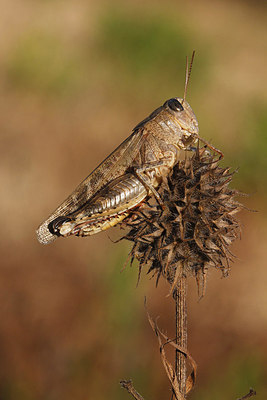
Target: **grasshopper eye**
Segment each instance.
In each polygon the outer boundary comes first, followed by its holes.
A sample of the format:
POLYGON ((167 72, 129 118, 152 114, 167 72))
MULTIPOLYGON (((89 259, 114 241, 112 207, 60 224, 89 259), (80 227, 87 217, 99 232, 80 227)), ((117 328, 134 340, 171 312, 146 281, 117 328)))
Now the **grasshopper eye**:
POLYGON ((168 99, 167 105, 168 103, 169 108, 174 111, 183 111, 184 109, 182 105, 177 99, 173 98, 169 100, 168 99))

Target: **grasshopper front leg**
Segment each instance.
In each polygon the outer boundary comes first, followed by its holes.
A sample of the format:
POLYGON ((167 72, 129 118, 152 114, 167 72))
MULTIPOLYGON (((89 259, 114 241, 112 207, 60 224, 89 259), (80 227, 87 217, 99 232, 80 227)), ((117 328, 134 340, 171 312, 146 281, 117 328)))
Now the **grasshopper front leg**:
POLYGON ((163 202, 161 198, 156 189, 159 185, 162 179, 162 173, 160 173, 158 169, 161 167, 165 167, 169 170, 175 162, 175 154, 171 151, 167 153, 171 155, 168 157, 162 158, 159 160, 150 162, 145 164, 141 167, 136 168, 134 171, 136 175, 144 186, 147 188, 148 192, 151 192, 161 207, 163 208, 163 202))

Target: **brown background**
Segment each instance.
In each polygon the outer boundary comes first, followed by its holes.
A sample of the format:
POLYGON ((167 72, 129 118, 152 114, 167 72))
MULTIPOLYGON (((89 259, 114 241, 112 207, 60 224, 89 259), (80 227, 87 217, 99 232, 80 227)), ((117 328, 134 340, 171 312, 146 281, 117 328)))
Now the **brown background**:
POLYGON ((148 399, 168 398, 170 391, 160 360, 156 341, 146 319, 143 304, 145 294, 152 314, 160 317, 159 323, 172 337, 174 305, 167 296, 168 288, 162 281, 156 290, 154 281, 143 274, 140 285, 136 289, 137 265, 120 272, 130 250, 127 243, 114 244, 109 238, 117 239, 121 232, 114 230, 84 239, 73 238, 59 240, 48 246, 39 245, 35 236, 35 228, 74 188, 87 174, 127 136, 135 125, 168 98, 183 95, 185 56, 196 49, 196 57, 187 98, 199 119, 201 136, 224 151, 226 164, 240 169, 234 180, 234 186, 250 194, 243 202, 258 213, 241 212, 242 240, 235 244, 233 250, 238 258, 234 264, 229 278, 221 280, 219 271, 210 272, 206 297, 198 303, 195 283, 192 278, 189 283, 189 350, 198 363, 198 381, 191 399, 234 399, 248 392, 250 385, 258 390, 258 400, 267 398, 266 377, 267 340, 266 287, 266 156, 267 146, 266 91, 266 8, 263 1, 149 1, 145 2, 61 1, 1 1, 0 32, 0 183, 1 236, 0 301, 0 399, 42 399, 121 399, 130 398, 117 384, 121 378, 133 378, 137 389, 148 399))

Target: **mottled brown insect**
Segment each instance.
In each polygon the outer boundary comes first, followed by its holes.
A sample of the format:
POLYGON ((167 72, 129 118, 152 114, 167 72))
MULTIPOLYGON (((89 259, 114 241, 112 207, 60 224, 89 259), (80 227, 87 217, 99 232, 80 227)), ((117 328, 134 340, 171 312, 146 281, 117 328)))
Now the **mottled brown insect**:
POLYGON ((71 235, 82 236, 88 236, 107 229, 123 220, 128 215, 130 210, 137 206, 148 196, 154 195, 157 200, 161 205, 161 200, 157 192, 157 188, 160 184, 164 175, 169 173, 177 161, 181 150, 188 150, 198 138, 198 123, 194 113, 185 98, 194 55, 193 53, 189 69, 187 61, 184 98, 171 98, 154 111, 134 128, 130 136, 111 153, 74 191, 39 227, 37 231, 38 240, 44 244, 48 244, 59 236, 67 237, 71 235))

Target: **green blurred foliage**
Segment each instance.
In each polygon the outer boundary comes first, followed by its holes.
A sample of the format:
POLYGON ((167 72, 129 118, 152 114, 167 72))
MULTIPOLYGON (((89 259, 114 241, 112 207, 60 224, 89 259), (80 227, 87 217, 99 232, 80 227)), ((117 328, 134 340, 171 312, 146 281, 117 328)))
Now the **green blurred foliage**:
POLYGON ((100 30, 99 47, 108 58, 117 65, 135 78, 143 75, 147 78, 148 75, 153 74, 159 75, 170 72, 177 73, 177 69, 184 73, 184 56, 189 46, 189 41, 188 34, 185 34, 178 21, 175 25, 167 18, 161 15, 154 15, 153 12, 149 14, 136 15, 129 13, 129 10, 121 8, 120 10, 113 9, 105 14, 100 21, 100 30))
POLYGON ((266 372, 266 367, 264 359, 257 354, 245 355, 236 352, 231 358, 227 365, 222 366, 220 370, 216 369, 212 372, 208 378, 208 383, 207 387, 197 388, 192 394, 192 400, 222 400, 241 397, 248 393, 250 388, 256 389, 257 394, 261 400, 267 398, 267 390, 265 382, 266 372))
POLYGON ((232 154, 232 156, 238 164, 240 171, 238 178, 241 183, 243 188, 248 188, 251 194, 253 191, 266 193, 267 189, 266 180, 267 182, 267 116, 265 104, 261 103, 262 104, 255 104, 251 107, 245 113, 243 128, 244 136, 240 149, 237 149, 236 154, 232 154))
POLYGON ((77 60, 77 54, 72 54, 68 52, 66 47, 61 43, 59 39, 49 34, 48 32, 41 31, 39 32, 31 32, 26 34, 20 39, 15 48, 6 61, 6 73, 8 82, 14 87, 26 91, 32 91, 40 94, 65 96, 71 94, 81 88, 83 73, 82 63, 77 60))
MULTIPOLYGON (((115 8, 108 9, 99 20, 95 46, 100 58, 99 63, 103 65, 110 81, 117 87, 130 91, 132 98, 142 90, 142 98, 145 103, 147 97, 152 97, 156 94, 160 98, 171 97, 170 92, 174 96, 183 93, 185 70, 185 55, 191 56, 193 49, 193 42, 190 35, 190 30, 186 28, 183 20, 172 20, 169 14, 164 15, 164 11, 159 12, 152 10, 141 14, 125 7, 115 8)), ((201 65, 195 72, 201 76, 201 65)))

